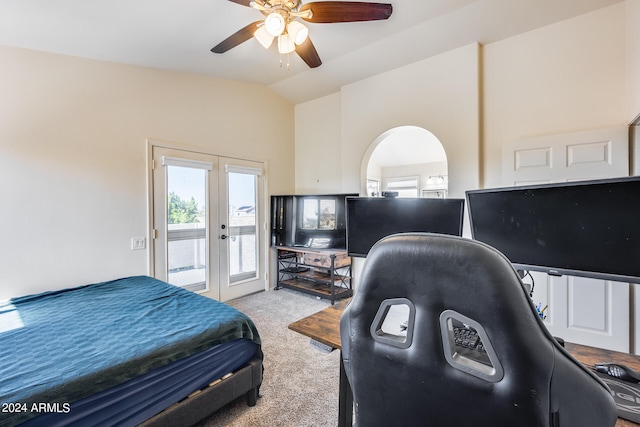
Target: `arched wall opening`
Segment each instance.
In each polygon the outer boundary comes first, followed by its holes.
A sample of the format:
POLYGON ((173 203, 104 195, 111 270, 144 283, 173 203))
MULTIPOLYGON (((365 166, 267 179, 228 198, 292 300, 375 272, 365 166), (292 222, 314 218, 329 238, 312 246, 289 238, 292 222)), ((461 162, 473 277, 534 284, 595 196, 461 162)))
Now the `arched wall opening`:
POLYGON ((429 130, 416 126, 401 126, 387 130, 374 139, 365 152, 362 159, 360 171, 360 194, 368 196, 380 196, 384 192, 397 192, 399 197, 447 197, 448 189, 448 166, 446 152, 440 140, 429 130))

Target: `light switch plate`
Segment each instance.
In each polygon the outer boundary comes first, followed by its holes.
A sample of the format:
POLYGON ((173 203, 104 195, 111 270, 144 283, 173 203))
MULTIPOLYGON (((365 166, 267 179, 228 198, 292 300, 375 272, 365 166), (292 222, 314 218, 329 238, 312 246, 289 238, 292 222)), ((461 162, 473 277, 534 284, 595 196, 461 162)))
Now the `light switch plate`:
POLYGON ((146 248, 146 238, 142 237, 138 238, 132 238, 131 241, 131 249, 134 250, 142 250, 146 248))

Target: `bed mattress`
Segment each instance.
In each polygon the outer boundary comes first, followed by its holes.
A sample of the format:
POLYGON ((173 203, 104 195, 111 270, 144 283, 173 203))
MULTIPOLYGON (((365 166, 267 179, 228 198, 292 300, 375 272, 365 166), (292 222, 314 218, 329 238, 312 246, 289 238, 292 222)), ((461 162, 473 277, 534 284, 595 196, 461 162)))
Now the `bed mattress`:
POLYGON ((42 414, 32 408, 39 408, 51 412, 74 412, 74 403, 145 375, 177 361, 184 360, 225 343, 248 341, 254 346, 248 353, 260 352, 260 337, 254 324, 247 316, 230 306, 146 276, 137 276, 118 280, 13 299, 0 304, 0 412, 0 426, 11 425, 42 414))

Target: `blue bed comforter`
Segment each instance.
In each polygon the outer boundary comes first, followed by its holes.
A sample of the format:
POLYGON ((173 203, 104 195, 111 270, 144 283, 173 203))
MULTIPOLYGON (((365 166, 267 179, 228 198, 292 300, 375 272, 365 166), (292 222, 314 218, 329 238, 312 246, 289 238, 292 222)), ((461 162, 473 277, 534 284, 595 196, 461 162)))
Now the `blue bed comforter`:
MULTIPOLYGON (((114 386, 159 367, 229 341, 246 337, 260 346, 260 337, 254 324, 247 316, 232 307, 149 277, 139 276, 59 291, 28 296, 0 302, 0 404, 25 404, 28 410, 35 403, 69 403, 114 386)), ((20 418, 14 413, 0 412, 0 425, 7 425, 20 418)))

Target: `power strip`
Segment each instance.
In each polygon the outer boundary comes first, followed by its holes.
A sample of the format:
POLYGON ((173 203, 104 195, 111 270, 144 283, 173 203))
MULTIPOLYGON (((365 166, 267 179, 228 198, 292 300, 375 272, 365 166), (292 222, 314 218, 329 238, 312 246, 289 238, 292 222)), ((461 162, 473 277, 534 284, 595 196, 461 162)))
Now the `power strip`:
POLYGON ((311 339, 310 342, 311 345, 324 353, 331 353, 334 349, 334 348, 330 346, 313 339, 311 339))

